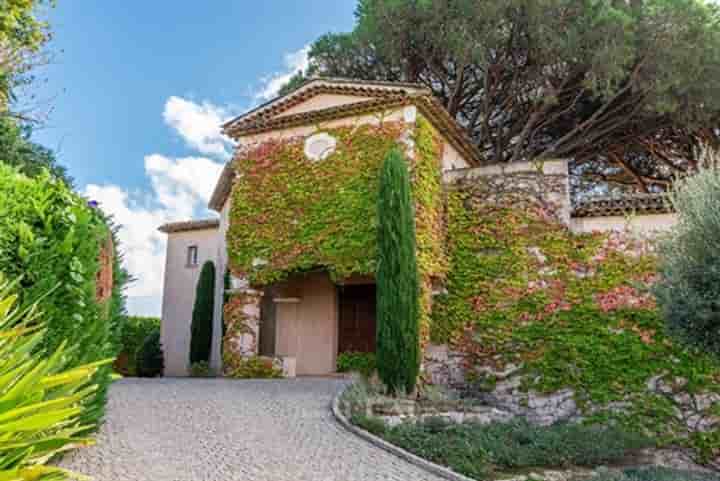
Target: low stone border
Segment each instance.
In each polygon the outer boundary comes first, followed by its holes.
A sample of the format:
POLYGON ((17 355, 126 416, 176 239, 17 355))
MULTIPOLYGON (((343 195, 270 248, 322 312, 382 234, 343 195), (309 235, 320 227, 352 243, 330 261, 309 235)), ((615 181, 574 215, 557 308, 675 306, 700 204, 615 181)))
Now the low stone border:
POLYGON ((340 399, 347 389, 351 388, 351 384, 347 384, 333 399, 331 405, 331 411, 339 424, 349 431, 379 448, 391 453, 404 460, 432 474, 451 481, 477 481, 453 471, 445 467, 431 462, 413 454, 378 437, 352 424, 341 411, 339 405, 340 399))

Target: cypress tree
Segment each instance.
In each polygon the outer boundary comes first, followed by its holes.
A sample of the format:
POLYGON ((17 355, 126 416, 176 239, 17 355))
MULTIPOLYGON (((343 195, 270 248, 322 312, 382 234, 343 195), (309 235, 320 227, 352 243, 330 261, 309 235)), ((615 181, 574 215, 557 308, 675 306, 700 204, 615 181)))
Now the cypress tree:
POLYGON ((414 389, 419 372, 420 360, 419 331, 419 284, 416 257, 415 223, 409 176, 404 157, 398 149, 392 149, 385 159, 381 171, 378 202, 378 220, 377 243, 378 247, 377 288, 377 367, 379 376, 391 395, 403 389, 410 394, 414 389))
POLYGON ((203 266, 197 283, 195 301, 192 314, 190 354, 190 365, 202 361, 208 362, 210 357, 214 304, 215 278, 215 267, 212 261, 206 261, 203 266))

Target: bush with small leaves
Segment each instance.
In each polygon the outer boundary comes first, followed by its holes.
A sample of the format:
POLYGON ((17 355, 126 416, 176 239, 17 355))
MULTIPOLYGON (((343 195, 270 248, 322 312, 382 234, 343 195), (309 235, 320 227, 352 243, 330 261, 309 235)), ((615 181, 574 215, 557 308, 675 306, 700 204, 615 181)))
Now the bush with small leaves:
POLYGON ((337 371, 342 373, 355 372, 360 374, 365 377, 369 377, 373 375, 376 369, 376 361, 375 354, 371 353, 351 352, 347 352, 345 353, 340 353, 337 357, 337 371))
POLYGON ((211 370, 208 361, 199 361, 194 363, 190 367, 190 373, 191 377, 211 377, 211 370))
POLYGON ((158 331, 150 334, 145 340, 137 353, 136 361, 137 375, 140 377, 154 377, 161 376, 164 368, 164 364, 163 353, 160 340, 160 332, 158 331))
POLYGON ((670 333, 681 340, 720 358, 720 170, 706 170, 677 182, 671 198, 678 215, 677 223, 661 246, 660 277, 654 288, 658 303, 662 310, 670 333))
MULTIPOLYGON (((529 468, 563 468, 573 466, 590 467, 620 461, 644 448, 653 446, 653 442, 644 436, 623 430, 619 427, 562 423, 550 426, 536 426, 520 419, 505 423, 494 423, 483 425, 473 423, 457 424, 442 418, 431 418, 417 423, 408 422, 382 431, 384 439, 428 460, 447 466, 456 471, 477 479, 484 479, 493 471, 513 470, 529 468)), ((366 425, 368 421, 359 417, 353 417, 366 425)))

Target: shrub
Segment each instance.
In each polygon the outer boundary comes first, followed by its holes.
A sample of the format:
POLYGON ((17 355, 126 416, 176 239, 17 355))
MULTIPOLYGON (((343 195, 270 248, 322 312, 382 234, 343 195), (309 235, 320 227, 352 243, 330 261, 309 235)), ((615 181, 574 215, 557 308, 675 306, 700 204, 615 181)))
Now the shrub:
POLYGON ((658 303, 662 310, 670 333, 681 340, 720 357, 720 170, 704 170, 697 174, 677 182, 671 198, 678 215, 678 221, 661 247, 660 279, 654 289, 658 303))
POLYGON ((265 378, 269 379, 276 378, 282 378, 283 374, 282 370, 276 366, 273 358, 261 356, 255 356, 239 360, 237 366, 229 375, 229 377, 242 379, 265 378))
POLYGON ((115 364, 115 369, 120 373, 124 375, 132 376, 136 375, 136 356, 140 347, 148 336, 153 333, 160 331, 160 319, 153 317, 127 316, 122 332, 121 349, 115 364))
POLYGON ((209 361, 211 348, 215 285, 215 267, 213 261, 208 261, 203 264, 196 288, 196 295, 192 315, 190 350, 190 364, 209 361))
POLYGON ((91 404, 98 385, 92 384, 92 380, 99 368, 110 360, 77 367, 67 368, 67 358, 74 348, 63 342, 49 357, 35 350, 41 343, 46 332, 33 310, 18 311, 13 308, 16 297, 9 294, 8 284, 0 280, 0 390, 2 394, 0 408, 0 479, 11 480, 65 479, 69 473, 59 468, 43 465, 55 454, 76 447, 91 444, 91 439, 84 437, 89 427, 81 422, 81 417, 87 406, 91 404))
POLYGON ((401 390, 412 392, 415 387, 420 365, 419 326, 419 284, 416 257, 415 224, 409 177, 403 156, 397 149, 392 149, 383 163, 380 180, 377 212, 378 216, 377 242, 378 246, 377 289, 377 364, 379 376, 391 394, 401 390))
POLYGON ((209 364, 207 361, 200 361, 193 363, 190 367, 190 375, 193 377, 211 377, 211 372, 209 364))
POLYGON ((387 440, 418 455, 437 463, 443 464, 463 474, 480 479, 486 477, 491 470, 513 470, 527 468, 558 468, 572 466, 592 466, 619 461, 638 450, 653 445, 646 437, 611 426, 572 424, 557 424, 549 427, 535 426, 523 420, 516 420, 509 423, 493 423, 488 425, 451 423, 441 418, 431 418, 423 422, 402 424, 386 430, 384 435, 387 440))
POLYGON ((355 413, 351 415, 350 422, 377 436, 381 436, 385 434, 387 430, 387 427, 384 421, 378 417, 370 416, 364 413, 355 413))
POLYGON ((376 369, 376 363, 375 354, 371 353, 349 352, 339 354, 337 358, 337 372, 356 372, 366 377, 372 376, 376 369))
MULTIPOLYGON (((73 192, 65 183, 44 172, 30 179, 4 164, 0 165, 0 271, 9 278, 20 278, 19 289, 24 303, 42 298, 43 319, 47 330, 36 349, 48 356, 66 341, 76 347, 66 353, 69 366, 76 366, 115 356, 119 350, 124 311, 122 290, 127 274, 119 267, 119 256, 113 256, 113 286, 111 299, 100 303, 98 299, 96 277, 100 267, 99 258, 102 248, 108 245, 115 232, 109 220, 98 210, 90 206, 86 200, 73 192)), ((111 379, 112 371, 108 365, 97 371, 94 380, 99 386, 94 395, 93 406, 83 412, 85 423, 97 423, 103 412, 107 387, 111 379)))
POLYGON ((164 364, 163 353, 160 340, 160 332, 157 331, 150 334, 144 341, 137 353, 136 360, 137 375, 141 377, 154 377, 162 375, 164 364))

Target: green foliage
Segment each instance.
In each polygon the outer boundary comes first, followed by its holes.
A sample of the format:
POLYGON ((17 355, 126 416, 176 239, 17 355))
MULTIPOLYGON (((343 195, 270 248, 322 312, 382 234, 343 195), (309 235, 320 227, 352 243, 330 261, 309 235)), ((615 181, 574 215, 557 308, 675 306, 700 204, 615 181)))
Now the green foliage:
POLYGON ((13 98, 12 88, 31 80, 24 76, 32 66, 32 58, 49 39, 48 24, 38 19, 38 7, 48 4, 52 5, 53 1, 39 0, 0 0, 0 44, 2 48, 0 55, 0 115, 13 98))
MULTIPOLYGON (((23 301, 32 301, 42 298, 43 312, 47 330, 39 348, 47 354, 53 352, 64 342, 69 342, 78 348, 67 354, 70 367, 116 356, 120 346, 120 336, 124 318, 123 295, 122 290, 128 275, 119 267, 120 259, 116 255, 112 298, 101 306, 96 299, 96 277, 99 267, 98 256, 115 231, 99 210, 89 207, 87 201, 70 190, 66 184, 46 173, 41 173, 35 178, 28 178, 10 167, 0 164, 0 240, 0 271, 8 277, 20 279, 20 291, 23 301)), ((110 366, 98 370, 95 381, 100 386, 96 394, 95 409, 84 412, 88 424, 99 420, 103 410, 105 393, 111 374, 110 366)))
POLYGON ((375 354, 371 353, 351 352, 347 352, 338 354, 336 363, 338 372, 356 372, 361 374, 366 377, 370 377, 376 370, 376 361, 375 354))
POLYGON ((377 209, 379 222, 377 234, 378 254, 378 266, 376 274, 377 292, 377 358, 378 374, 391 394, 403 389, 408 393, 414 391, 420 364, 419 313, 419 284, 416 257, 415 218, 410 182, 404 157, 398 150, 394 149, 388 153, 384 162, 381 175, 377 209))
POLYGON ((213 261, 208 261, 203 265, 196 288, 196 295, 192 315, 190 350, 190 364, 194 364, 198 362, 208 362, 210 358, 214 309, 215 279, 215 267, 213 261))
POLYGON ((646 467, 642 468, 636 468, 626 469, 621 472, 614 472, 606 471, 591 478, 587 481, 720 481, 720 477, 710 473, 703 473, 672 469, 655 467, 646 467))
POLYGON ((449 192, 448 245, 450 267, 447 277, 447 293, 435 297, 431 336, 435 343, 449 343, 468 354, 468 375, 480 385, 492 387, 496 379, 476 373, 475 367, 488 366, 503 369, 510 364, 522 367, 518 373, 524 380, 523 389, 549 393, 570 387, 581 410, 595 407, 593 419, 604 423, 610 416, 628 429, 651 432, 661 443, 675 442, 692 446, 702 458, 720 446, 716 438, 689 436, 688 428, 674 416, 674 404, 663 395, 648 391, 648 381, 655 376, 688 380, 682 391, 691 393, 720 391, 720 363, 706 355, 673 343, 665 333, 663 320, 657 311, 647 286, 655 271, 655 260, 644 243, 622 234, 573 234, 552 219, 537 205, 508 206, 479 202, 466 189, 449 192), (625 413, 605 411, 604 407, 615 401, 629 403, 625 413))
POLYGON ((383 436, 387 431, 387 427, 382 419, 375 417, 366 415, 365 413, 352 413, 350 420, 351 423, 377 436, 383 436))
MULTIPOLYGON (((456 0, 434 1, 404 0, 359 0, 353 32, 324 34, 310 46, 308 76, 350 77, 358 79, 420 82, 427 86, 474 140, 489 163, 553 157, 570 158, 573 172, 586 178, 590 188, 599 184, 597 172, 609 174, 617 187, 638 182, 640 175, 672 181, 676 169, 667 169, 663 156, 674 157, 678 168, 692 168, 697 142, 709 139, 717 145, 718 133, 712 131, 720 109, 718 74, 720 70, 720 16, 717 5, 705 0, 647 0, 619 1, 573 0, 456 0), (637 176, 621 173, 608 151, 622 156, 624 168, 637 176)), ((663 188, 645 179, 639 185, 663 188)))
POLYGON ((12 166, 17 167, 20 172, 30 177, 38 177, 44 169, 48 169, 54 176, 62 180, 70 186, 72 181, 64 167, 58 164, 54 152, 30 140, 32 130, 29 124, 21 124, 10 117, 0 116, 0 162, 12 166))
POLYGON ((494 423, 487 425, 471 424, 453 424, 439 418, 430 418, 423 422, 402 424, 385 430, 383 435, 385 439, 413 453, 437 463, 445 465, 462 474, 478 479, 486 479, 493 471, 514 470, 528 468, 561 468, 573 466, 594 466, 619 461, 638 450, 653 445, 648 439, 625 431, 616 427, 589 426, 578 424, 559 424, 548 427, 534 426, 522 420, 505 423, 494 423))
POLYGON ((660 279, 654 290, 671 334, 683 342, 695 346, 720 358, 720 171, 710 168, 676 183, 672 199, 678 215, 678 222, 662 245, 661 250, 660 279))
POLYGON ((0 278, 0 433, 0 480, 67 480, 72 474, 59 468, 45 465, 54 455, 67 450, 91 444, 91 440, 85 437, 89 427, 81 422, 82 412, 92 404, 97 386, 92 383, 96 371, 111 360, 101 361, 82 366, 70 366, 68 361, 76 347, 63 343, 54 352, 46 354, 38 352, 37 348, 42 342, 45 331, 35 308, 20 310, 13 307, 18 297, 9 293, 11 287, 0 278))
POLYGON ((211 372, 209 364, 207 361, 199 361, 190 365, 190 375, 193 377, 211 377, 211 372))
POLYGON ((252 284, 268 284, 282 279, 290 273, 325 267, 335 279, 357 274, 370 274, 375 271, 377 178, 383 157, 394 144, 399 134, 397 125, 376 126, 364 125, 356 128, 348 127, 327 130, 337 141, 336 151, 324 160, 313 162, 304 157, 302 139, 268 142, 237 161, 236 168, 241 175, 233 190, 230 228, 228 234, 229 259, 232 272, 247 274, 252 284))
POLYGON ((153 317, 127 316, 126 321, 123 326, 121 343, 122 347, 118 356, 118 360, 123 362, 123 366, 116 365, 121 374, 132 376, 136 375, 136 356, 140 347, 148 336, 153 333, 160 331, 160 319, 153 317))
POLYGON ((163 375, 164 361, 162 348, 160 340, 160 330, 150 333, 137 352, 136 357, 136 369, 138 377, 154 377, 163 375))
POLYGON ((283 374, 282 369, 278 368, 272 358, 260 356, 255 356, 241 359, 237 361, 235 369, 227 375, 230 377, 240 379, 267 379, 282 378, 283 374))

